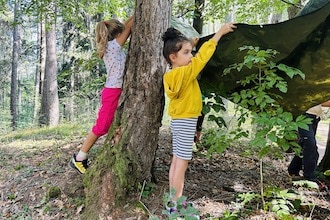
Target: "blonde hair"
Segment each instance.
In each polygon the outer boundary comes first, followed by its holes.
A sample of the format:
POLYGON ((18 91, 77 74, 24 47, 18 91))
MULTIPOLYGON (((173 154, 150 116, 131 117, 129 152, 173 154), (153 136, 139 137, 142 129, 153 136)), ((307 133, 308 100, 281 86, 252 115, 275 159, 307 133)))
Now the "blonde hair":
POLYGON ((109 19, 111 20, 107 20, 99 22, 96 26, 96 31, 95 29, 96 35, 96 45, 99 58, 103 58, 105 52, 107 48, 107 42, 112 40, 116 38, 119 34, 123 32, 125 28, 125 25, 116 19, 109 19))

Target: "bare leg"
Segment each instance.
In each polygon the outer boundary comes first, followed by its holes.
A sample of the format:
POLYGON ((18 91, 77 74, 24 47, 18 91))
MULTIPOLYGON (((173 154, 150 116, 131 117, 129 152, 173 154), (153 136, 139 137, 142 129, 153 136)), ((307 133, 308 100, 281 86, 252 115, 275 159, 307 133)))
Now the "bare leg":
POLYGON ((99 136, 97 136, 92 132, 90 132, 87 136, 84 143, 83 144, 80 150, 84 152, 84 153, 88 153, 91 148, 96 141, 97 141, 98 137, 99 136))
POLYGON ((91 148, 98 138, 93 132, 90 132, 87 136, 83 145, 77 155, 75 153, 70 161, 70 166, 75 169, 79 171, 82 175, 83 174, 85 173, 87 168, 88 168, 87 154, 88 152, 91 148))
POLYGON ((173 155, 170 167, 169 174, 169 181, 170 191, 173 187, 173 178, 176 165, 177 157, 176 155, 173 155))
MULTIPOLYGON (((172 158, 176 161, 175 162, 173 169, 171 164, 171 167, 173 170, 171 181, 170 183, 170 187, 172 187, 175 189, 176 193, 174 197, 174 200, 178 200, 177 199, 182 196, 183 192, 185 176, 185 172, 188 166, 188 160, 184 160, 174 156, 175 158, 176 159, 172 158)), ((170 172, 171 174, 171 169, 170 172)))

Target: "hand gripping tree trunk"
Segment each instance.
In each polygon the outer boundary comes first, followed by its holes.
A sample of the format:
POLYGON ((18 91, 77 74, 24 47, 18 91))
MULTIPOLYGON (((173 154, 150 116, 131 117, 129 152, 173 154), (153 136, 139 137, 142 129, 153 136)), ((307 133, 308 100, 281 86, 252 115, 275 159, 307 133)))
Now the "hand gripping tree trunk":
POLYGON ((134 22, 128 55, 127 59, 123 90, 114 121, 109 131, 107 140, 98 158, 88 170, 85 176, 84 181, 86 188, 86 207, 84 215, 86 219, 95 219, 95 215, 100 219, 121 219, 128 216, 118 216, 119 211, 126 203, 127 198, 133 198, 134 192, 138 192, 138 186, 143 184, 144 181, 150 181, 152 177, 152 165, 154 160, 158 142, 158 135, 164 108, 164 96, 162 80, 166 65, 162 56, 162 49, 163 43, 161 39, 162 34, 169 27, 170 13, 170 6, 171 0, 137 0, 134 16, 134 22))

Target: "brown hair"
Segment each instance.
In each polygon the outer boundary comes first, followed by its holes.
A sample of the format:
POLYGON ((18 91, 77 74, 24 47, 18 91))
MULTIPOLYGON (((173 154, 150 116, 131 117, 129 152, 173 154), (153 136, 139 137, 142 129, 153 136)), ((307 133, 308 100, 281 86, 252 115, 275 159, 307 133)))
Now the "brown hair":
POLYGON ((112 40, 116 38, 119 34, 123 32, 125 28, 125 25, 116 19, 109 19, 111 20, 107 20, 99 22, 96 26, 96 31, 95 29, 96 35, 96 45, 99 58, 103 58, 105 52, 107 48, 107 42, 112 40))

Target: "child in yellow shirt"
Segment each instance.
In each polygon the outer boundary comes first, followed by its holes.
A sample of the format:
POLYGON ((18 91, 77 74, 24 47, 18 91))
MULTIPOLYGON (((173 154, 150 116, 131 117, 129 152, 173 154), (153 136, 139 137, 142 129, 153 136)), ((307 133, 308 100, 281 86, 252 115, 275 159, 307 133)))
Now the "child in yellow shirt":
POLYGON ((188 162, 192 157, 192 149, 198 116, 200 116, 202 108, 202 97, 198 82, 197 77, 212 56, 221 37, 229 32, 233 32, 236 27, 233 23, 225 23, 213 37, 202 45, 197 54, 193 58, 192 51, 192 42, 177 30, 173 28, 169 28, 162 36, 164 42, 163 55, 171 68, 169 71, 164 74, 163 81, 166 94, 170 99, 168 112, 172 119, 171 122, 173 153, 169 174, 169 181, 170 189, 174 189, 176 193, 173 199, 176 200, 183 194, 185 172, 188 166, 188 162))

